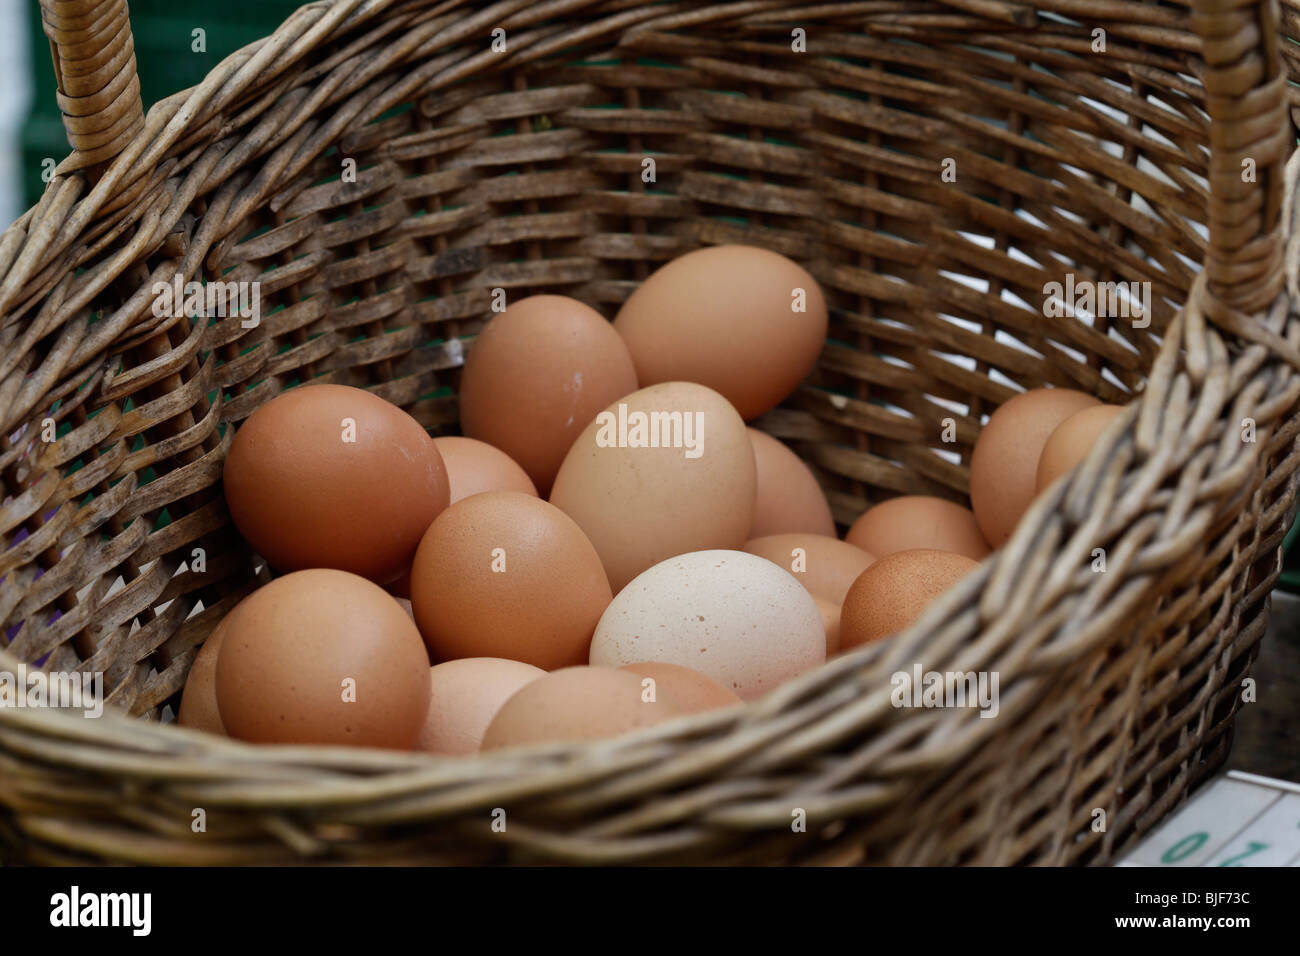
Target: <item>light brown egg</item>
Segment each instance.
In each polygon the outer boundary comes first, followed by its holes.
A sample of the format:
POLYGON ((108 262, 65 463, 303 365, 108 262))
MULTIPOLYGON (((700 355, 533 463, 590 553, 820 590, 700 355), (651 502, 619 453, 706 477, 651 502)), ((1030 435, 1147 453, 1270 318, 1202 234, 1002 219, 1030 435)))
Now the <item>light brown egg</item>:
POLYGON ((1041 453, 1036 474, 1036 489, 1040 493, 1086 458, 1101 435, 1124 410, 1124 406, 1100 405, 1082 409, 1062 421, 1051 433, 1041 453))
POLYGON ((622 670, 597 667, 572 667, 553 672, 524 686, 507 700, 493 719, 484 735, 482 751, 534 744, 590 740, 614 737, 655 724, 679 715, 682 709, 665 693, 658 692, 648 701, 639 676, 622 670))
POLYGON ((224 736, 226 732, 220 716, 216 698, 215 685, 216 664, 229 614, 213 629, 191 664, 182 695, 176 720, 180 725, 224 736))
POLYGON ((230 736, 252 742, 367 746, 394 749, 412 749, 429 710, 429 660, 415 625, 389 593, 366 579, 334 569, 310 569, 277 578, 246 597, 231 614, 217 662, 215 684, 219 712, 230 736))
POLYGON ((744 425, 736 411, 718 393, 697 384, 674 382, 639 390, 602 411, 573 444, 556 478, 550 501, 574 519, 597 549, 615 594, 640 572, 669 557, 695 551, 740 548, 752 524, 756 482, 755 459, 744 425))
POLYGON ((766 433, 750 428, 748 432, 754 451, 757 473, 757 488, 753 522, 749 535, 751 539, 775 534, 805 532, 835 538, 836 532, 830 506, 816 478, 806 464, 784 444, 766 433))
POLYGON ((537 496, 536 488, 526 472, 505 453, 484 442, 460 436, 445 436, 434 439, 447 469, 450 487, 450 502, 454 503, 473 494, 488 491, 511 491, 537 496))
POLYGON ((224 491, 234 523, 255 550, 280 572, 319 567, 349 571, 382 583, 392 580, 407 567, 425 529, 449 502, 447 475, 436 445, 420 424, 400 408, 369 392, 339 385, 309 385, 288 390, 256 410, 237 430, 224 465, 224 491))
POLYGON ((624 342, 605 318, 585 304, 562 296, 542 295, 516 300, 486 325, 467 355, 459 390, 460 422, 465 435, 495 446, 520 465, 543 495, 548 494, 555 475, 571 445, 601 409, 638 388, 635 369, 624 342))
POLYGON ((676 258, 652 274, 622 305, 614 325, 626 342, 642 387, 675 380, 702 383, 723 395, 748 422, 772 408, 792 392, 812 370, 825 342, 828 322, 825 298, 816 281, 804 268, 784 256, 758 247, 729 245, 701 248, 676 258))
POLYGON ((991 552, 970 509, 948 500, 929 496, 899 496, 876 504, 863 513, 852 525, 845 540, 878 557, 899 551, 917 549, 941 550, 963 555, 978 562, 991 552))
POLYGON ((434 659, 497 657, 520 661, 549 670, 586 662, 592 634, 612 595, 598 555, 576 523, 555 506, 532 496, 514 492, 485 492, 454 503, 430 526, 416 554, 412 570, 412 603, 417 624, 434 659))
POLYGON ((409 617, 414 621, 414 613, 411 601, 406 598, 395 597, 396 602, 409 617))
POLYGON ((853 581, 874 561, 874 556, 853 545, 832 537, 810 534, 780 534, 752 540, 745 543, 743 550, 778 564, 802 583, 809 592, 837 604, 841 604, 853 581))
POLYGON ((815 602, 822 617, 826 640, 826 655, 828 659, 840 650, 840 629, 841 609, 840 605, 820 596, 813 595, 815 602))
POLYGON ((427 720, 419 736, 418 749, 441 755, 465 755, 479 752, 486 729, 506 701, 523 686, 544 676, 544 670, 521 662, 497 658, 464 658, 438 664, 430 669, 431 695, 427 720))
POLYGON ((970 461, 970 489, 972 508, 983 537, 995 549, 1005 544, 1035 496, 1038 462, 1045 444, 1052 431, 1066 418, 1084 408, 1101 404, 1098 400, 1082 392, 1067 389, 1052 388, 1027 391, 1011 398, 994 412, 977 439, 970 461))
POLYGON ((840 650, 847 650, 894 634, 911 625, 933 601, 976 567, 978 563, 965 556, 937 550, 916 549, 898 552, 879 558, 853 583, 842 606, 840 628, 840 650))
POLYGON ((718 708, 733 706, 742 702, 738 695, 703 673, 680 665, 661 662, 639 662, 622 666, 620 670, 628 671, 640 677, 644 688, 646 679, 654 680, 655 693, 664 692, 677 704, 683 714, 696 713, 718 708))

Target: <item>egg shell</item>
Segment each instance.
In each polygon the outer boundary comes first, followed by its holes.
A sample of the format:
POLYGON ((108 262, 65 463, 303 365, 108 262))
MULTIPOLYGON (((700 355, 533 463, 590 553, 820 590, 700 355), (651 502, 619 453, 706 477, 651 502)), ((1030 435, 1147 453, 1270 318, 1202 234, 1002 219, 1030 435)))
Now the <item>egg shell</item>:
POLYGON ((725 245, 699 249, 678 257, 654 272, 630 295, 613 323, 627 344, 642 387, 670 381, 689 381, 706 385, 726 397, 747 422, 776 406, 800 384, 813 368, 825 343, 828 321, 825 298, 817 282, 802 266, 775 252, 753 246, 725 245), (801 297, 804 311, 795 311, 801 297))
POLYGON ((497 658, 465 658, 437 664, 430 669, 430 702, 427 719, 417 741, 417 749, 443 755, 467 755, 479 752, 487 727, 505 702, 523 686, 544 676, 547 671, 521 662, 497 658))
POLYGON ((555 671, 524 686, 508 699, 493 719, 483 737, 482 750, 487 751, 508 747, 610 738, 653 725, 679 715, 682 711, 667 694, 657 692, 651 701, 645 700, 640 676, 625 671, 594 667, 572 667, 555 671))
POLYGON ((852 585, 841 609, 840 650, 848 650, 899 632, 914 623, 932 602, 977 567, 978 563, 965 556, 937 550, 916 549, 897 552, 877 559, 852 585))
POLYGON ((876 504, 863 513, 850 528, 844 540, 878 557, 904 550, 921 549, 949 551, 979 561, 988 555, 991 549, 982 534, 971 510, 949 500, 928 496, 899 496, 876 504))
POLYGON ((473 494, 489 491, 511 491, 537 496, 537 489, 525 471, 505 453, 484 442, 461 436, 445 436, 434 439, 448 473, 450 490, 450 502, 454 503, 473 494))
POLYGON ((755 455, 757 482, 754 516, 749 535, 750 539, 783 533, 803 532, 835 537, 836 531, 829 503, 812 471, 792 450, 773 437, 751 427, 748 432, 755 455))
POLYGON ((811 595, 790 575, 766 560, 740 551, 710 550, 677 556, 660 563, 638 576, 613 600, 598 624, 591 646, 592 665, 618 667, 648 660, 676 664, 700 671, 748 701, 825 661, 825 632, 820 613, 811 595))
POLYGON ((814 595, 814 599, 822 618, 826 641, 826 655, 828 659, 840 651, 840 627, 841 609, 840 605, 820 596, 814 595))
POLYGON ((647 678, 653 680, 656 693, 663 691, 677 704, 682 713, 695 713, 742 704, 739 696, 710 677, 696 670, 679 665, 660 662, 639 662, 622 666, 620 669, 636 674, 641 677, 643 689, 647 678))
POLYGON ((547 494, 568 449, 601 409, 638 388, 635 368, 623 340, 604 317, 585 304, 563 296, 541 295, 516 300, 488 323, 474 341, 465 361, 459 389, 460 422, 464 434, 500 449, 523 468, 542 495, 547 494))
POLYGON ((1108 405, 1099 405, 1082 409, 1063 420, 1050 434, 1040 456, 1036 473, 1036 489, 1039 494, 1067 472, 1083 462, 1102 434, 1124 410, 1124 406, 1108 405))
POLYGON ((250 594, 232 612, 217 661, 215 684, 219 712, 229 735, 249 742, 348 745, 412 749, 429 710, 429 661, 416 626, 388 592, 362 577, 331 569, 310 569, 279 577, 250 594))
POLYGON ((1081 409, 1101 404, 1098 400, 1082 392, 1060 388, 1029 390, 1008 400, 993 413, 977 439, 970 461, 970 492, 973 511, 983 537, 995 549, 1005 544, 1035 496, 1038 463, 1044 446, 1051 433, 1063 420, 1081 409))
POLYGON ((346 570, 383 583, 396 577, 407 567, 424 531, 449 502, 447 474, 437 447, 421 425, 402 409, 367 391, 339 385, 312 385, 290 389, 261 406, 237 430, 224 465, 224 491, 231 515, 240 533, 276 570, 287 571, 316 567, 346 570))
POLYGON ((177 721, 180 725, 224 736, 226 732, 222 722, 216 698, 215 681, 216 664, 225 633, 227 616, 213 630, 199 650, 191 665, 182 694, 177 716, 177 721))
MULTIPOLYGON (((641 389, 601 412, 575 441, 558 473, 550 500, 578 523, 597 550, 615 594, 638 574, 667 557, 699 550, 741 547, 752 524, 756 484, 756 467, 751 444, 740 416, 718 393, 697 384, 672 382, 641 389), (650 437, 650 430, 636 431, 636 422, 666 421, 648 416, 680 414, 680 425, 657 447, 632 447, 634 441, 650 437)), ((660 437, 666 428, 653 430, 660 437)))
POLYGON ((412 603, 416 621, 434 660, 485 657, 509 658, 549 670, 586 662, 591 636, 612 595, 599 556, 578 525, 558 508, 538 498, 515 492, 484 492, 456 502, 435 520, 423 538, 412 566, 412 603))
POLYGON ((821 596, 838 605, 842 603, 845 595, 853 582, 874 560, 874 556, 853 545, 833 537, 803 533, 774 535, 745 542, 743 550, 777 564, 791 574, 815 596, 821 596))

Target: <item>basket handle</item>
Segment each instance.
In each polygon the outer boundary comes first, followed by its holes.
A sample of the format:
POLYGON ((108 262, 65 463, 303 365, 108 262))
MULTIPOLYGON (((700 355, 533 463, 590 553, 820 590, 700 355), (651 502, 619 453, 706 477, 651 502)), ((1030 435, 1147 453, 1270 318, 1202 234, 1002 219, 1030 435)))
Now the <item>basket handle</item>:
POLYGON ((145 124, 127 0, 40 0, 43 30, 49 40, 58 89, 57 96, 69 145, 73 152, 57 167, 60 174, 84 169, 93 182, 145 124))
POLYGON ((1270 308, 1284 287, 1282 213, 1284 190, 1284 168, 1291 149, 1286 112, 1286 76, 1281 57, 1282 30, 1277 0, 1195 0, 1192 16, 1193 25, 1202 42, 1207 110, 1211 118, 1208 221, 1209 235, 1203 279, 1194 289, 1204 316, 1237 336, 1276 347, 1279 343, 1258 323, 1245 320, 1270 308))

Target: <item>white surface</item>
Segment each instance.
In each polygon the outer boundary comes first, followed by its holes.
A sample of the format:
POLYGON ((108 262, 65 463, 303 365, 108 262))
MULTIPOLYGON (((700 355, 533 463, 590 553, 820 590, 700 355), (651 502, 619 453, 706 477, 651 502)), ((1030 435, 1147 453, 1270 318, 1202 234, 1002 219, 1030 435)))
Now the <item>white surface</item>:
POLYGON ((1190 867, 1205 866, 1300 866, 1300 789, 1294 784, 1234 771, 1214 781, 1171 817, 1129 855, 1118 866, 1190 867), (1197 847, 1185 855, 1174 849, 1183 843, 1183 848, 1197 847), (1177 859, 1167 859, 1172 850, 1177 859))

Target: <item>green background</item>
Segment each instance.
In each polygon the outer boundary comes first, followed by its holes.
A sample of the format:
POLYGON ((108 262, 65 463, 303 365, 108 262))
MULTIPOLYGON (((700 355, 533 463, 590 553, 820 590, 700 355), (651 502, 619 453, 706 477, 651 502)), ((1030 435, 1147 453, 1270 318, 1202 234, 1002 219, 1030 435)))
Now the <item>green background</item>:
MULTIPOLYGON (((205 4, 188 0, 128 0, 136 60, 145 112, 160 99, 197 84, 228 55, 270 33, 300 5, 302 0, 211 0, 205 4), (192 31, 199 27, 205 31, 205 52, 192 52, 192 31)), ((56 87, 48 38, 43 33, 37 0, 29 0, 28 27, 34 98, 21 132, 24 208, 34 206, 46 186, 41 177, 43 159, 61 160, 69 150, 55 96, 56 87)))

